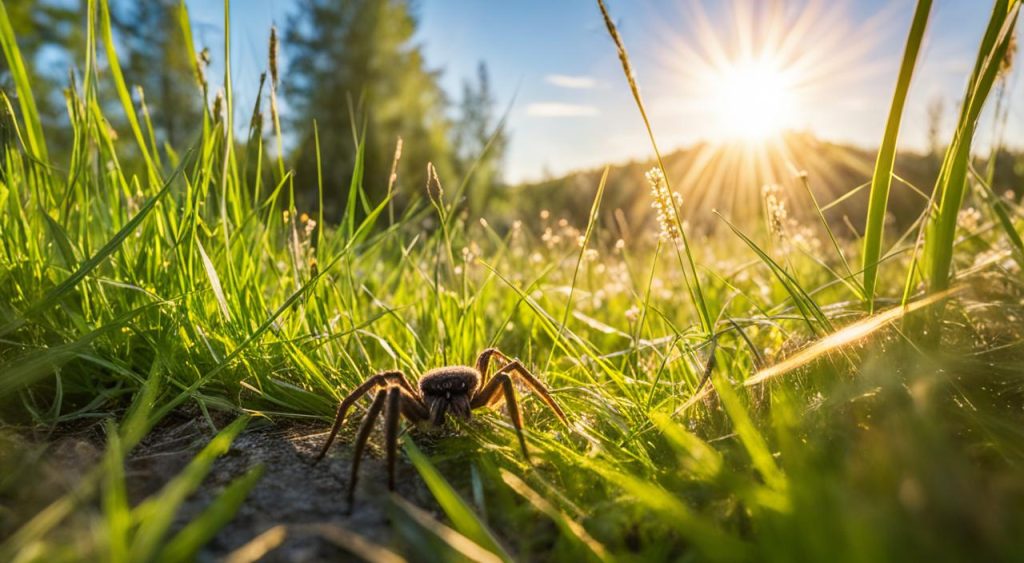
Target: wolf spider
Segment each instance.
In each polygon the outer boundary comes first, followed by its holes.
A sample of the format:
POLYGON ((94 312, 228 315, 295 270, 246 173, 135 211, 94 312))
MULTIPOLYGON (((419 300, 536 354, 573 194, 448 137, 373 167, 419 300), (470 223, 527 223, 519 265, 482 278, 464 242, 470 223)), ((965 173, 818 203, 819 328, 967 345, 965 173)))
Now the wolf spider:
POLYGON ((350 407, 361 397, 372 390, 378 390, 358 430, 347 495, 347 501, 351 510, 361 456, 376 418, 384 410, 386 454, 389 490, 394 490, 399 414, 414 423, 426 423, 433 427, 442 427, 448 413, 462 420, 469 420, 473 409, 499 404, 504 399, 525 458, 529 460, 522 428, 522 421, 513 383, 514 377, 525 383, 540 397, 562 422, 568 425, 566 416, 550 395, 547 388, 517 360, 509 358, 496 349, 490 347, 479 354, 475 367, 453 366, 431 369, 421 376, 417 389, 410 384, 401 371, 386 371, 371 377, 342 400, 338 407, 335 421, 325 444, 313 463, 319 462, 326 454, 335 438, 350 407), (489 381, 488 373, 492 358, 504 363, 489 381))

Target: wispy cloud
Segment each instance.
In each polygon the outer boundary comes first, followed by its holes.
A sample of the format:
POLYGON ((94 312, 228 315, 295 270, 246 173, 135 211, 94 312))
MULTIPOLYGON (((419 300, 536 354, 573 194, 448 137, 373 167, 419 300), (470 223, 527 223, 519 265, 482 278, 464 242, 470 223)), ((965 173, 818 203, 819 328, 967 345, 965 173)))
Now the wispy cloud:
POLYGON ((578 117, 595 116, 599 114, 598 110, 595 106, 589 105, 548 102, 536 103, 527 105, 527 114, 532 116, 549 117, 578 117))
POLYGON ((598 84, 594 78, 587 76, 577 76, 558 74, 549 74, 544 79, 549 83, 558 87, 572 89, 592 89, 598 84))

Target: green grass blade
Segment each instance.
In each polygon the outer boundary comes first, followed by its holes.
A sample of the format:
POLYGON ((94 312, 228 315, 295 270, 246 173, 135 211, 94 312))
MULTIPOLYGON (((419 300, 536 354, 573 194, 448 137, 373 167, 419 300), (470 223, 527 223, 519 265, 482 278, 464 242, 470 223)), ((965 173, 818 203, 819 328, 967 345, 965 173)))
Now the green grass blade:
POLYGON ((739 228, 716 212, 729 227, 749 248, 755 252, 760 260, 766 264, 790 296, 806 322, 811 332, 816 335, 822 332, 822 328, 826 332, 832 332, 832 323, 817 304, 803 288, 794 277, 775 261, 751 239, 742 232, 739 228), (818 327, 812 320, 817 321, 818 327))
POLYGON ((351 238, 355 230, 355 220, 356 206, 362 187, 365 163, 365 155, 366 135, 365 128, 358 141, 355 162, 349 187, 345 209, 345 216, 343 220, 345 228, 346 238, 351 238))
MULTIPOLYGON (((622 67, 633 97, 644 124, 660 170, 663 174, 667 189, 671 192, 669 175, 656 141, 630 60, 623 41, 603 1, 596 0, 609 34, 615 44, 622 67)), ((679 226, 681 241, 674 245, 688 286, 691 288, 691 297, 704 331, 709 334, 713 331, 713 322, 688 239, 676 206, 672 206, 673 219, 679 226), (692 276, 692 281, 687 274, 680 252, 680 243, 692 276)))
POLYGON ((145 501, 133 510, 132 517, 139 524, 130 549, 130 561, 148 561, 158 554, 162 539, 168 531, 179 506, 199 485, 210 470, 214 461, 220 456, 227 452, 234 439, 245 427, 249 420, 249 416, 241 416, 218 433, 196 456, 193 460, 158 493, 145 501))
POLYGON ((484 548, 500 557, 503 561, 512 561, 511 557, 502 547, 494 535, 480 518, 474 513, 466 502, 462 499, 422 452, 416 446, 407 436, 404 441, 404 448, 409 458, 448 517, 456 530, 484 548))
POLYGON ((614 560, 602 544, 593 538, 584 528, 565 513, 552 504, 520 478, 504 469, 500 469, 500 475, 505 484, 530 503, 534 508, 548 517, 558 526, 564 536, 568 539, 584 553, 589 553, 591 558, 601 561, 610 561, 614 560))
POLYGON ((651 419, 677 452, 686 456, 684 467, 697 478, 708 481, 716 479, 725 466, 722 456, 707 443, 675 423, 668 415, 658 412, 651 413, 651 419))
POLYGON ((107 60, 115 88, 136 142, 153 180, 159 180, 159 170, 151 155, 138 119, 132 99, 124 78, 120 65, 113 36, 108 0, 100 0, 100 28, 107 55, 107 60))
MULTIPOLYGON (((583 265, 586 252, 595 228, 601 203, 609 174, 609 167, 605 167, 598 185, 588 218, 588 222, 585 230, 573 273, 569 286, 569 292, 557 332, 561 334, 565 329, 572 309, 573 299, 582 265, 583 265)), ((545 366, 550 366, 556 348, 552 348, 545 366)))
POLYGON ((127 561, 129 533, 131 525, 131 514, 125 487, 123 448, 116 428, 112 422, 107 424, 108 445, 103 464, 104 468, 104 480, 102 505, 107 526, 106 537, 109 561, 119 563, 127 561))
POLYGON ((159 192, 149 199, 129 221, 98 251, 91 257, 80 265, 78 269, 70 276, 51 290, 42 298, 28 307, 24 313, 0 327, 0 336, 3 336, 21 327, 31 316, 55 306, 60 299, 69 292, 93 270, 121 246, 124 240, 136 230, 153 210, 159 201, 169 193, 174 181, 181 172, 187 161, 186 157, 166 182, 159 192))
POLYGON ((750 457, 754 467, 758 470, 767 485, 777 491, 786 491, 788 481, 777 465, 763 437, 754 425, 747 410, 730 384, 718 371, 712 373, 712 382, 725 410, 733 424, 733 428, 750 457))
POLYGON ((218 497, 198 516, 192 520, 165 545, 160 550, 158 561, 165 563, 193 560, 197 552, 213 538, 234 516, 244 500, 263 475, 264 469, 263 465, 258 465, 230 483, 218 497))
POLYGON ((699 514, 677 497, 654 482, 601 465, 592 468, 603 476, 605 480, 628 493, 635 502, 667 518, 675 531, 692 543, 702 556, 711 561, 742 561, 749 560, 749 546, 744 542, 724 532, 707 518, 699 514))
POLYGON ((9 18, 5 3, 0 1, 0 45, 2 49, 16 88, 22 118, 25 123, 25 135, 31 155, 39 161, 49 163, 48 153, 38 110, 32 90, 29 76, 16 40, 15 34, 9 18))
POLYGON ((935 192, 940 195, 938 212, 932 215, 926 227, 924 255, 926 278, 930 292, 939 292, 947 289, 949 285, 958 215, 964 198, 972 144, 979 116, 996 79, 1012 40, 1021 4, 1018 0, 997 0, 985 34, 963 104, 961 116, 952 142, 947 150, 935 192))
POLYGON ((874 297, 876 288, 877 272, 883 240, 884 221, 892 179, 898 137, 904 107, 922 41, 924 36, 932 5, 931 0, 918 0, 909 34, 906 41, 903 57, 882 141, 876 161, 869 194, 868 214, 866 220, 862 259, 864 296, 870 312, 874 310, 874 297))
POLYGON ((997 221, 1010 243, 1012 256, 1024 272, 1024 241, 1014 224, 1006 205, 998 195, 994 193, 987 181, 975 173, 975 177, 978 181, 983 198, 996 217, 997 221))
POLYGON ((205 270, 222 315, 225 321, 230 322, 231 316, 225 294, 215 267, 204 248, 199 239, 197 237, 195 241, 205 270))
MULTIPOLYGON (((484 563, 500 563, 502 559, 464 535, 440 522, 428 513, 396 495, 392 493, 391 500, 393 508, 402 511, 397 514, 407 517, 417 526, 417 530, 422 529, 441 542, 444 549, 450 550, 460 561, 463 557, 468 560, 484 563)), ((417 546, 431 551, 438 548, 428 545, 417 546)), ((422 544, 423 542, 414 540, 414 543, 422 544)), ((397 526, 401 528, 401 524, 397 522, 397 526)), ((435 556, 440 555, 434 551, 435 556)))
POLYGON ((0 366, 0 399, 29 386, 75 359, 100 337, 108 335, 123 328, 142 313, 158 305, 148 305, 129 312, 109 321, 99 328, 92 331, 72 342, 30 351, 14 358, 0 366))

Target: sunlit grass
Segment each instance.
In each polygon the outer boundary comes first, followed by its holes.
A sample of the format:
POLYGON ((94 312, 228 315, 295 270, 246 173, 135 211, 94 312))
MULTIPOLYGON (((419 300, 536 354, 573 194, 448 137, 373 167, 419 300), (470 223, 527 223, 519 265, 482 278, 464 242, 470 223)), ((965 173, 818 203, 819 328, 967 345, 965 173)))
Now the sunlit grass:
MULTIPOLYGON (((619 242, 619 226, 603 222, 604 176, 585 225, 572 225, 556 212, 518 218, 502 231, 466 212, 460 194, 465 179, 439 178, 422 192, 402 193, 411 206, 392 220, 391 197, 367 202, 360 165, 344 194, 344 220, 328 227, 317 209, 297 209, 285 158, 271 164, 260 135, 241 143, 210 99, 196 141, 173 152, 156 147, 119 74, 105 1, 88 3, 87 53, 80 85, 67 91, 75 144, 67 161, 51 162, 10 26, 0 3, 0 43, 15 74, 17 93, 17 142, 0 157, 0 419, 19 430, 106 421, 103 457, 67 494, 58 494, 32 515, 0 519, 0 560, 169 560, 190 558, 231 518, 262 474, 257 466, 238 475, 194 521, 175 527, 174 515, 249 419, 236 417, 161 491, 134 504, 128 500, 125 459, 168 412, 191 406, 214 428, 218 410, 287 423, 313 417, 328 424, 336 400, 377 370, 400 369, 414 377, 432 366, 470 362, 483 347, 498 346, 535 368, 572 420, 568 431, 531 397, 524 401, 533 466, 521 459, 512 429, 500 414, 483 414, 444 438, 411 431, 404 439, 404 456, 436 503, 426 508, 376 494, 389 508, 395 536, 389 546, 366 540, 348 519, 303 527, 362 557, 589 560, 992 560, 1020 558, 1024 525, 1024 371, 1020 269, 1022 209, 981 181, 969 222, 959 212, 971 155, 970 127, 984 102, 1020 2, 999 2, 967 93, 969 101, 939 182, 936 211, 900 237, 890 237, 867 294, 861 241, 840 235, 823 211, 844 195, 818 202, 809 186, 828 166, 794 169, 793 162, 815 163, 814 147, 763 134, 780 126, 759 102, 747 101, 749 137, 699 154, 682 176, 659 162, 635 197, 657 196, 663 233, 619 242), (673 192, 707 174, 743 183, 753 214, 713 213, 706 195, 673 192), (766 165, 797 177, 799 191, 756 185, 766 165), (690 230, 684 215, 698 212, 722 227, 712 238, 690 230), (114 93, 120 108, 99 104, 99 91, 114 93), (949 213, 962 221, 945 231, 949 213), (955 293, 940 288, 959 280, 955 293)), ((643 121, 656 142, 624 44, 608 11, 604 13, 643 121)), ((274 549, 299 529, 285 524, 251 540, 254 551, 274 549)), ((885 135, 873 192, 887 185, 894 131, 885 135)), ((788 96, 784 66, 747 68, 757 81, 779 80, 780 97, 788 96)), ((11 469, 0 481, 0 494, 14 497, 22 483, 11 469)), ((370 474, 360 481, 374 493, 383 486, 370 474)), ((193 48, 183 6, 182 42, 193 48)), ((270 145, 282 143, 277 119, 270 145)))

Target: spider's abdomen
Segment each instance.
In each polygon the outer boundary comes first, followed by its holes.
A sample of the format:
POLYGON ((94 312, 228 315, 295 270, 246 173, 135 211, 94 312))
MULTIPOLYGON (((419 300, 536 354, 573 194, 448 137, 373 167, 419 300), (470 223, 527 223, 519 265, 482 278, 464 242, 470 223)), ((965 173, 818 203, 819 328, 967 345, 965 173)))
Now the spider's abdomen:
POLYGON ((419 385, 421 391, 425 398, 429 396, 450 398, 451 396, 472 394, 479 384, 480 374, 473 368, 465 366, 452 366, 433 369, 427 372, 420 378, 419 385))

